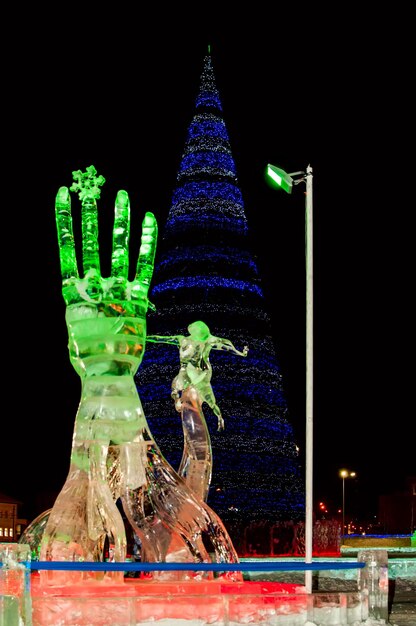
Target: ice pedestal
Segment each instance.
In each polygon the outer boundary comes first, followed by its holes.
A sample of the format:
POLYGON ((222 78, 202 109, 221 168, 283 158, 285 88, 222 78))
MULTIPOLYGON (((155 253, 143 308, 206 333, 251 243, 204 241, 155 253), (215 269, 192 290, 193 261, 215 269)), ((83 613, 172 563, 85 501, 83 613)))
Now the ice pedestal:
POLYGON ((224 580, 163 582, 144 579, 126 579, 123 584, 92 583, 87 585, 42 586, 39 574, 32 574, 33 626, 237 626, 355 626, 366 623, 368 615, 368 596, 367 592, 339 593, 307 593, 304 586, 292 583, 260 582, 229 582, 224 580))
POLYGON ((31 618, 30 569, 29 565, 30 559, 30 546, 23 544, 3 542, 0 545, 0 626, 31 626, 32 623, 31 618))
POLYGON ((308 597, 302 585, 275 583, 257 583, 251 582, 231 583, 220 580, 204 581, 157 582, 149 580, 126 579, 123 585, 110 585, 95 584, 79 586, 47 587, 42 586, 39 575, 32 576, 33 626, 134 626, 138 625, 201 626, 210 625, 223 626, 246 624, 286 624, 292 626, 302 626, 306 623, 308 597))
POLYGON ((387 550, 375 549, 377 550, 360 550, 357 557, 358 562, 363 562, 367 565, 359 571, 358 585, 360 590, 365 590, 368 594, 368 606, 369 618, 388 621, 388 555, 387 550))
POLYGON ((19 598, 11 595, 0 595, 0 626, 19 626, 20 612, 19 605, 20 601, 19 598))
POLYGON ((338 626, 351 625, 356 626, 361 623, 367 623, 368 615, 368 597, 365 591, 359 591, 355 592, 312 593, 309 597, 309 603, 308 624, 320 626, 338 626))

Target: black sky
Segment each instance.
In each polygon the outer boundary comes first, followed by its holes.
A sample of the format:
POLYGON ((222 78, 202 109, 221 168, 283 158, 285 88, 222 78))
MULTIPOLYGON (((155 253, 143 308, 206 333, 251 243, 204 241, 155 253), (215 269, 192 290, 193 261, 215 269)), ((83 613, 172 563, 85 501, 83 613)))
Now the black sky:
POLYGON ((293 11, 287 24, 256 12, 241 16, 238 28, 214 11, 202 21, 197 17, 186 23, 177 12, 167 16, 163 27, 152 18, 115 10, 96 21, 74 23, 69 16, 52 16, 48 25, 37 12, 22 21, 13 17, 9 25, 17 37, 19 56, 9 48, 3 80, 3 249, 4 406, 1 432, 0 491, 25 500, 44 491, 61 489, 68 470, 73 426, 80 393, 79 379, 69 364, 53 205, 58 187, 72 184, 72 171, 94 165, 106 179, 98 206, 103 215, 102 237, 109 237, 116 191, 127 189, 132 205, 132 231, 138 239, 145 210, 154 211, 162 232, 194 107, 205 53, 209 44, 246 214, 273 324, 276 345, 290 412, 298 439, 303 441, 305 420, 305 324, 304 189, 300 184, 290 196, 268 188, 263 175, 268 161, 292 173, 311 164, 313 171, 314 246, 314 499, 341 505, 341 482, 337 471, 344 466, 359 473, 353 496, 364 511, 377 502, 377 495, 403 489, 405 476, 415 474, 415 417, 411 371, 413 360, 413 244, 414 174, 404 150, 414 130, 414 114, 410 106, 410 62, 405 15, 391 19, 379 13, 366 22, 343 13, 328 16, 330 26, 319 26, 319 15, 293 11))

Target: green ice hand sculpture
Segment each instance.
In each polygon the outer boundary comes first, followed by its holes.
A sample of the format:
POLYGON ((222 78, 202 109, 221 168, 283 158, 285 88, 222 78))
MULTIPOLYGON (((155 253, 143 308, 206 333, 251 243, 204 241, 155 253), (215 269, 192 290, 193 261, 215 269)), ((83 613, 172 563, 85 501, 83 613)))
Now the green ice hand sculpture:
MULTIPOLYGON (((51 511, 42 541, 41 560, 102 560, 105 540, 114 545, 115 560, 124 560, 126 552, 125 526, 107 480, 108 446, 128 444, 140 435, 145 426, 145 420, 133 378, 143 357, 146 338, 146 315, 149 305, 148 292, 153 271, 157 237, 157 221, 152 213, 146 212, 142 225, 141 245, 134 279, 129 281, 130 202, 126 191, 119 191, 116 198, 111 260, 111 275, 107 279, 101 275, 99 255, 97 201, 104 180, 91 165, 85 172, 73 172, 75 182, 70 190, 78 192, 82 205, 82 255, 83 275, 78 271, 73 230, 70 193, 68 187, 61 187, 57 193, 55 207, 62 279, 62 292, 66 307, 66 319, 70 360, 82 382, 81 400, 76 416, 69 472, 65 483, 51 511)), ((122 478, 134 483, 141 480, 131 468, 130 476, 122 478)), ((43 575, 56 581, 59 572, 50 572, 43 575)), ((66 580, 76 573, 60 575, 66 580)))
POLYGON ((119 372, 127 368, 131 374, 136 372, 142 358, 145 340, 145 322, 147 310, 150 305, 147 296, 153 271, 157 237, 157 224, 153 213, 146 213, 142 226, 142 239, 134 281, 128 281, 129 263, 130 206, 127 192, 119 191, 116 199, 111 261, 111 275, 108 279, 101 276, 98 242, 98 227, 97 200, 101 194, 99 188, 106 180, 101 176, 97 178, 94 166, 90 166, 85 174, 77 171, 72 174, 79 181, 71 186, 71 191, 78 191, 82 204, 82 249, 83 277, 79 277, 73 232, 70 195, 67 187, 60 187, 56 200, 56 215, 62 279, 62 293, 67 306, 66 317, 69 333, 69 347, 72 364, 80 376, 119 372))
MULTIPOLYGON (((78 273, 73 233, 69 189, 60 187, 56 200, 56 216, 62 276, 62 291, 66 306, 70 359, 82 382, 81 399, 76 416, 69 472, 65 483, 52 508, 42 539, 40 560, 69 561, 103 561, 105 541, 112 546, 115 562, 125 561, 126 535, 124 522, 116 503, 120 499, 126 519, 140 540, 142 560, 155 561, 210 562, 209 545, 218 562, 238 562, 238 557, 227 531, 216 513, 196 495, 165 459, 151 433, 145 417, 134 378, 144 353, 146 338, 146 314, 149 304, 147 295, 153 271, 157 232, 156 221, 152 213, 146 213, 143 223, 140 252, 134 280, 128 281, 129 200, 126 192, 119 191, 116 202, 110 278, 101 276, 98 243, 97 199, 104 180, 91 165, 85 173, 73 172, 76 182, 70 189, 79 193, 82 204, 82 250, 83 276, 78 273)), ((97 572, 42 570, 40 575, 43 584, 74 583, 103 576, 97 572)), ((107 572, 103 577, 122 581, 123 572, 107 572)), ((237 570, 230 573, 233 578, 242 578, 237 570)), ((184 570, 180 576, 190 576, 184 570)), ((171 575, 161 571, 160 576, 171 575)))

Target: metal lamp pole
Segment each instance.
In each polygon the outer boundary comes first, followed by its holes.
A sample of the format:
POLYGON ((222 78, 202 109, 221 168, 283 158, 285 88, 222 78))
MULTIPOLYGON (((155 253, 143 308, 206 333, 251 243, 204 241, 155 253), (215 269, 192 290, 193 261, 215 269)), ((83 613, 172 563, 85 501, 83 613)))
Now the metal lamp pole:
POLYGON ((340 470, 340 475, 342 479, 342 524, 341 535, 345 535, 345 479, 350 477, 353 478, 356 476, 356 472, 351 472, 347 470, 340 470))
MULTIPOLYGON (((306 170, 306 199, 305 212, 306 234, 305 240, 306 250, 306 436, 306 449, 305 464, 306 468, 305 485, 306 490, 305 533, 305 563, 311 563, 313 554, 313 209, 312 186, 312 169, 309 164, 306 170)), ((305 571, 305 585, 307 593, 312 593, 312 570, 305 571)))
MULTIPOLYGON (((289 174, 275 166, 268 164, 267 169, 268 176, 280 187, 288 193, 292 192, 292 186, 302 182, 306 182, 305 219, 306 291, 306 420, 305 443, 305 557, 305 563, 312 563, 313 549, 313 215, 312 168, 309 164, 305 171, 300 171, 289 174)), ((305 575, 305 587, 308 594, 312 592, 312 570, 306 570, 305 575)))
POLYGON ((344 535, 345 529, 345 478, 346 472, 341 472, 342 482, 342 530, 341 535, 344 535))

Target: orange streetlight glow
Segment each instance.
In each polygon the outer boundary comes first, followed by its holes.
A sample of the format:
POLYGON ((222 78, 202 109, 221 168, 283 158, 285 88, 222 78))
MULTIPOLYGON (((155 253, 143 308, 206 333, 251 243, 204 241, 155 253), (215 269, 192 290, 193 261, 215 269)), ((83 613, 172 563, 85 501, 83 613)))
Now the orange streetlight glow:
POLYGON ((356 472, 347 470, 348 469, 340 469, 339 474, 342 479, 342 527, 341 534, 344 535, 345 531, 345 479, 348 478, 352 478, 356 477, 356 472))

